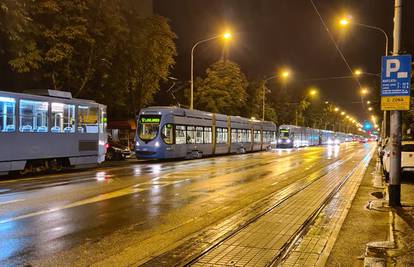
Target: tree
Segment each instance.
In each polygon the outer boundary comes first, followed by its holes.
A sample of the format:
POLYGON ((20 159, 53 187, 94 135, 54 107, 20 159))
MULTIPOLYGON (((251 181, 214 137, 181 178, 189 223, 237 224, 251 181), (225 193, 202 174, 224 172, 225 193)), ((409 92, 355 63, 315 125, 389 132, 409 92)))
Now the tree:
POLYGON ((176 35, 171 31, 166 18, 159 16, 154 16, 147 18, 143 18, 129 14, 128 22, 130 30, 129 37, 123 50, 119 55, 124 63, 127 62, 122 69, 125 74, 125 84, 126 88, 124 97, 128 100, 127 102, 130 109, 130 113, 136 112, 141 108, 151 103, 154 95, 159 89, 159 82, 168 78, 170 67, 174 65, 174 57, 176 54, 176 47, 174 41, 176 35))
POLYGON ((109 111, 121 116, 133 115, 141 108, 151 103, 161 80, 165 80, 174 61, 176 50, 174 41, 175 35, 171 30, 166 19, 160 16, 142 17, 136 8, 131 8, 132 1, 118 0, 46 0, 40 1, 4 0, 0 5, 0 37, 1 45, 0 50, 4 55, 0 61, 6 72, 10 72, 13 81, 21 81, 17 88, 53 88, 59 90, 71 91, 75 97, 90 98, 109 105, 109 111))
POLYGON ((196 85, 195 90, 195 107, 212 112, 236 115, 242 115, 246 116, 246 105, 247 95, 246 91, 248 84, 245 76, 242 72, 237 64, 228 60, 220 60, 209 67, 206 72, 207 76, 196 85))

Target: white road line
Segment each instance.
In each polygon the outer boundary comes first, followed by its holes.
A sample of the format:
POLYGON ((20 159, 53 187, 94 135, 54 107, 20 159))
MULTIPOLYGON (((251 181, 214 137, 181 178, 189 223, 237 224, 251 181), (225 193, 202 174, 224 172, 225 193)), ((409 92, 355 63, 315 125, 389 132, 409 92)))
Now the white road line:
POLYGON ((23 201, 26 199, 17 199, 8 201, 2 202, 0 202, 0 206, 3 205, 9 204, 17 202, 23 201))
MULTIPOLYGON (((130 187, 111 192, 103 194, 98 195, 93 197, 71 203, 67 205, 60 207, 52 208, 26 214, 2 220, 0 220, 0 224, 4 224, 10 222, 32 217, 49 213, 62 210, 84 205, 90 204, 106 200, 123 196, 140 192, 150 190, 152 189, 147 187, 145 188, 139 188, 139 185, 149 184, 147 183, 143 183, 138 185, 138 187, 130 187)), ((159 184, 153 185, 158 187, 158 188, 183 182, 186 180, 180 180, 163 184, 159 184)))

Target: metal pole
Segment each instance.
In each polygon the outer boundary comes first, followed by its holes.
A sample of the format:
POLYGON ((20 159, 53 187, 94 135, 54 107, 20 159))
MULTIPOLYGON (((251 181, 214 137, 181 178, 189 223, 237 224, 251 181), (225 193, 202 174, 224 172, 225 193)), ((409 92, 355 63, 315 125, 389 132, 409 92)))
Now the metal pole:
MULTIPOLYGON (((397 207, 401 206, 401 186, 400 182, 401 164, 401 111, 391 111, 390 122, 390 143, 391 147, 390 152, 390 181, 388 191, 389 189, 389 205, 392 207, 397 207)), ((393 47, 393 55, 398 55, 400 48, 401 29, 402 11, 402 0, 395 0, 394 30, 393 47)))
POLYGON ((194 78, 193 80, 194 72, 194 50, 198 43, 197 43, 192 47, 191 54, 191 72, 190 89, 190 110, 194 109, 193 108, 193 99, 194 83, 194 78))
POLYGON ((220 36, 221 35, 216 35, 218 36, 215 36, 202 40, 199 41, 194 44, 191 50, 191 64, 190 62, 191 67, 190 72, 191 72, 190 85, 190 108, 192 111, 194 104, 193 106, 194 92, 194 51, 197 46, 202 43, 219 38, 220 36))
POLYGON ((262 89, 262 95, 263 93, 262 98, 262 121, 266 120, 265 119, 265 87, 266 81, 264 81, 262 87, 263 91, 262 89))

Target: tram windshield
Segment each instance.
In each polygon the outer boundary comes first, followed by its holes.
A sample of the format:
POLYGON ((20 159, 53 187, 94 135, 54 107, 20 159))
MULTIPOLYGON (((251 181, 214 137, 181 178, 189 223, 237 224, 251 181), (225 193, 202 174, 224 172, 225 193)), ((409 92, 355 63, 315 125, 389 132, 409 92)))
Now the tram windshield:
POLYGON ((149 115, 141 115, 138 122, 139 134, 139 138, 144 141, 148 141, 152 140, 157 136, 161 119, 161 116, 149 115))
POLYGON ((279 133, 279 137, 283 139, 285 139, 289 138, 289 136, 290 130, 288 129, 280 129, 279 133))

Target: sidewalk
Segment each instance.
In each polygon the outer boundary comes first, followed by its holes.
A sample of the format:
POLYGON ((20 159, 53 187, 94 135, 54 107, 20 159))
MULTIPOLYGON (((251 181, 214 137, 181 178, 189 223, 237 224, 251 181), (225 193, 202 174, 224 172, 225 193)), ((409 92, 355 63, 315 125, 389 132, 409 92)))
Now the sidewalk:
POLYGON ((388 196, 382 197, 386 190, 374 186, 376 158, 374 157, 370 163, 347 216, 338 235, 325 266, 365 266, 409 266, 414 266, 414 175, 404 175, 402 179, 402 185, 401 200, 403 207, 398 209, 390 209, 387 205, 388 196), (371 242, 380 242, 374 244, 379 245, 372 248, 367 252, 367 244, 371 242), (383 248, 388 246, 392 248, 383 248))

